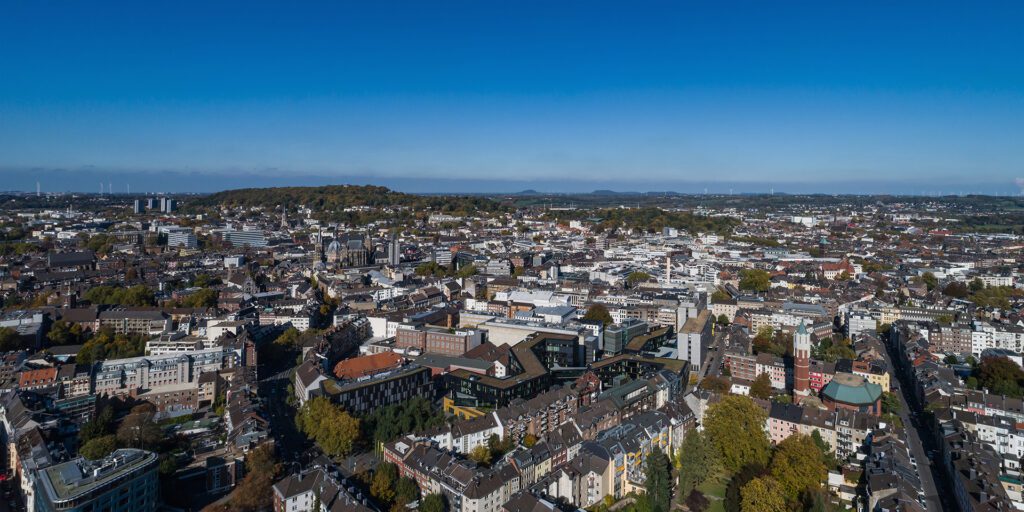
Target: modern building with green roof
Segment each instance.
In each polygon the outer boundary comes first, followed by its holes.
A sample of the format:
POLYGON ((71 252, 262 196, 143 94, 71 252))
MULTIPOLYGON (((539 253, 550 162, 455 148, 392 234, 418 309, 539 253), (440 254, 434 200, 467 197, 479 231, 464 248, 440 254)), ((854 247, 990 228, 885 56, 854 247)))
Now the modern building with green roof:
POLYGON ((862 376, 849 373, 838 373, 820 392, 821 401, 830 411, 839 408, 874 414, 876 416, 881 416, 881 401, 882 389, 880 385, 872 383, 862 376))

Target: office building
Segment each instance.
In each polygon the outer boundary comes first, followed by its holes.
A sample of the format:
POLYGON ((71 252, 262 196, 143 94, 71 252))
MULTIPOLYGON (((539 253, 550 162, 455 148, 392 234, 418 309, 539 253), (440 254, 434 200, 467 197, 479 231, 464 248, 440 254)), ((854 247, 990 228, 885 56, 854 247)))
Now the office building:
POLYGON ((167 232, 167 247, 176 248, 180 247, 188 249, 194 249, 198 247, 198 243, 197 238, 193 231, 187 228, 176 228, 167 232))
POLYGON ((34 492, 34 510, 40 512, 84 512, 88 511, 135 512, 156 510, 158 502, 157 455, 152 452, 134 449, 119 449, 101 460, 76 459, 35 471, 33 476, 34 492))
POLYGON ((604 332, 604 344, 603 349, 606 355, 612 355, 622 353, 624 348, 634 337, 642 335, 646 333, 648 329, 648 324, 644 321, 633 319, 629 319, 620 324, 614 324, 607 327, 604 332))
POLYGON ((264 234, 260 231, 233 231, 223 231, 223 237, 225 241, 229 243, 234 247, 247 247, 259 248, 267 246, 267 240, 264 234))

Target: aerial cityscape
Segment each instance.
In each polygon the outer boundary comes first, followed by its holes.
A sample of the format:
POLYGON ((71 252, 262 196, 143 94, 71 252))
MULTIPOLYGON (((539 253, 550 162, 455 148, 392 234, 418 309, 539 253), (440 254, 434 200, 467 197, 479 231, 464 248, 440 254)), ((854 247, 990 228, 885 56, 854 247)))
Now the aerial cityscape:
POLYGON ((1024 508, 1024 5, 697 2, 201 3, 5 3, 0 17, 0 512, 994 512, 1024 508))

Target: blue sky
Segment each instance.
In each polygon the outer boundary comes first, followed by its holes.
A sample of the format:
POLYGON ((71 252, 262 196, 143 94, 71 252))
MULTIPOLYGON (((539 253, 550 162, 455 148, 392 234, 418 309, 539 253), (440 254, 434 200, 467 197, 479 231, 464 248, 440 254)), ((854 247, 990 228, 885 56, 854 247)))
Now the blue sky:
POLYGON ((179 174, 285 178, 317 176, 327 181, 385 180, 400 189, 403 178, 440 177, 438 188, 486 188, 489 180, 508 188, 562 189, 681 190, 698 185, 743 190, 774 184, 833 192, 878 190, 1016 193, 1014 182, 1024 171, 1024 2, 907 2, 501 2, 465 2, 4 2, 0 3, 0 169, 15 187, 57 168, 93 187, 96 177, 136 182, 135 190, 145 190, 149 177, 179 174))

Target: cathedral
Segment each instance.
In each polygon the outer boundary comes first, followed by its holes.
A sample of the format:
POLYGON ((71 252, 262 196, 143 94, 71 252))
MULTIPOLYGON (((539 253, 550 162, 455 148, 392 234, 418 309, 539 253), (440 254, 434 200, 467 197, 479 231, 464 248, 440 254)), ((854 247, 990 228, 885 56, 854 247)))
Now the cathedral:
POLYGON ((372 261, 371 254, 371 241, 369 236, 361 234, 348 234, 340 236, 336 235, 325 251, 326 261, 342 267, 358 267, 367 266, 372 261))

